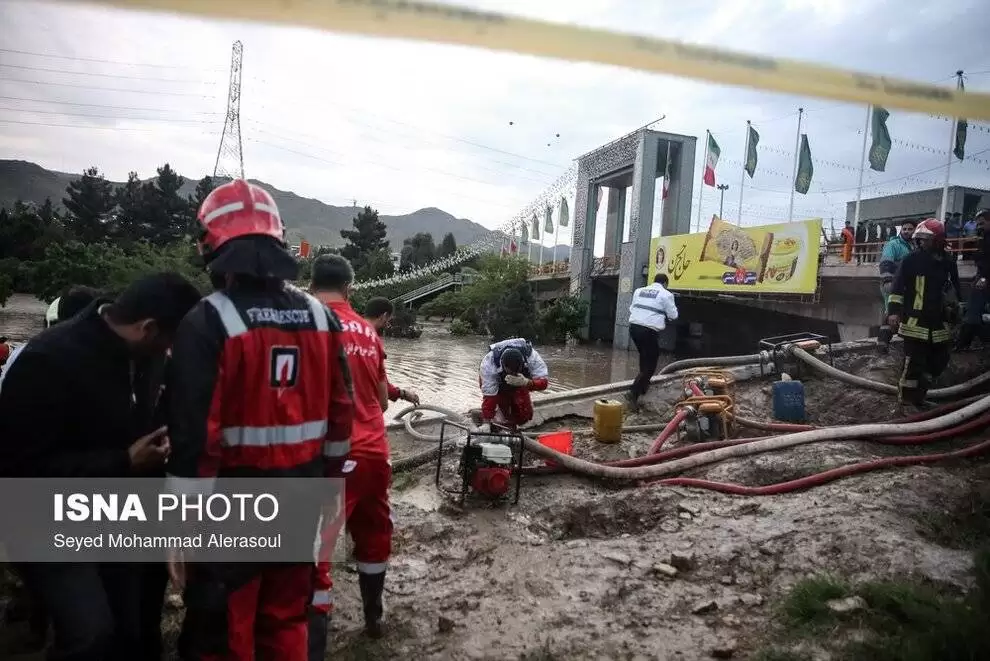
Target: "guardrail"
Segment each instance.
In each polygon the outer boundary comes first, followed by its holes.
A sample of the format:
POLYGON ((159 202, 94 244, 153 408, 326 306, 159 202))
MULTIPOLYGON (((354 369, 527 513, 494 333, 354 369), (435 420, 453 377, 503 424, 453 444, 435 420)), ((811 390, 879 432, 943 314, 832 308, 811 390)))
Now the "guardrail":
MULTIPOLYGON (((854 242, 850 255, 845 254, 845 244, 841 242, 830 242, 826 247, 824 257, 829 266, 840 266, 846 264, 878 263, 885 241, 854 242)), ((957 255, 958 259, 966 261, 973 258, 977 250, 978 238, 974 237, 947 239, 947 250, 957 255)))
POLYGON ((458 285, 463 284, 464 279, 460 274, 454 275, 449 274, 438 280, 401 295, 392 301, 394 302, 409 303, 437 291, 458 285))

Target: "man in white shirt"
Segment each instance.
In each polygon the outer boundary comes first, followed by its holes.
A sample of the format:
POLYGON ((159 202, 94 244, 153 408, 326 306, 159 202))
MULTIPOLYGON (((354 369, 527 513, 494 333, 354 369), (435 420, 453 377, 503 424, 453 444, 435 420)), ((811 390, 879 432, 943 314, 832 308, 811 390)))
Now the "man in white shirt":
POLYGON ((658 364, 660 353, 660 332, 666 329, 667 322, 678 319, 678 313, 673 294, 666 289, 668 278, 666 274, 660 273, 654 277, 654 284, 634 290, 630 309, 629 326, 630 337, 636 346, 639 353, 639 372, 627 396, 631 410, 638 410, 638 401, 647 391, 658 364))

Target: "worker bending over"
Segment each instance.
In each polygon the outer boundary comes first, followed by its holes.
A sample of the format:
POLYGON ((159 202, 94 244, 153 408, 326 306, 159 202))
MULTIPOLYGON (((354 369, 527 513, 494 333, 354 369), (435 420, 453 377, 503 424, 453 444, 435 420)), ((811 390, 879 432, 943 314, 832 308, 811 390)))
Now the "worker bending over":
POLYGON ((348 300, 354 278, 353 270, 348 260, 336 255, 323 255, 314 260, 310 290, 340 318, 354 391, 354 419, 350 453, 344 467, 345 489, 344 507, 335 525, 327 526, 319 558, 310 621, 310 660, 323 660, 328 622, 332 611, 332 582, 330 562, 337 531, 345 524, 354 542, 366 634, 374 639, 383 636, 383 592, 393 530, 389 500, 389 489, 392 475, 384 415, 388 402, 384 349, 376 328, 354 311, 348 300))
MULTIPOLYGON (((394 304, 385 297, 374 297, 366 304, 364 317, 375 329, 380 334, 388 326, 394 313, 394 304)), ((389 401, 404 400, 417 406, 421 403, 417 392, 394 386, 391 382, 387 382, 387 392, 389 401)))
POLYGON ((479 380, 482 394, 481 427, 484 431, 490 430, 492 422, 514 428, 529 422, 533 416, 533 407, 530 392, 545 390, 549 385, 547 364, 527 340, 520 338, 513 338, 490 345, 490 349, 481 362, 479 380))
POLYGON ((955 260, 945 252, 945 229, 943 223, 932 217, 920 223, 912 235, 919 248, 904 258, 893 282, 888 301, 888 323, 904 340, 905 363, 899 383, 899 401, 921 406, 929 388, 948 365, 950 359, 951 337, 949 323, 958 308, 958 273, 955 260))
MULTIPOLYGON (((202 232, 198 244, 217 291, 199 302, 180 324, 169 365, 168 404, 172 449, 165 488, 176 494, 192 489, 207 490, 212 477, 305 478, 339 477, 349 447, 353 410, 340 321, 314 297, 284 283, 297 277, 297 264, 284 245, 284 227, 275 203, 265 190, 240 179, 213 189, 197 213, 202 232)), ((180 551, 170 553, 169 567, 174 583, 185 586, 186 614, 179 643, 182 658, 191 661, 304 661, 307 657, 307 615, 313 587, 313 563, 198 563, 186 566, 180 551)), ((317 530, 322 509, 317 502, 311 511, 293 511, 301 529, 317 530)))

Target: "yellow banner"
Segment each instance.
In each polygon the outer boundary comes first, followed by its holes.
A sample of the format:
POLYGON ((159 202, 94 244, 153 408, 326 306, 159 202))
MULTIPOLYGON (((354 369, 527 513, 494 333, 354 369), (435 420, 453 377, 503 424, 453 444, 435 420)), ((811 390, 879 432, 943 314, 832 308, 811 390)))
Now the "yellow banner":
POLYGON ((310 27, 338 32, 470 46, 575 61, 586 61, 797 95, 805 95, 971 119, 990 120, 990 95, 778 58, 735 52, 677 41, 548 22, 444 4, 406 0, 94 0, 103 4, 135 9, 171 11, 200 16, 310 27))
POLYGON ((740 228, 714 216, 707 233, 686 234, 655 238, 651 242, 651 260, 649 270, 649 282, 659 272, 668 274, 670 290, 693 291, 714 291, 733 294, 776 293, 811 294, 817 289, 818 262, 822 220, 814 219, 797 222, 740 228))

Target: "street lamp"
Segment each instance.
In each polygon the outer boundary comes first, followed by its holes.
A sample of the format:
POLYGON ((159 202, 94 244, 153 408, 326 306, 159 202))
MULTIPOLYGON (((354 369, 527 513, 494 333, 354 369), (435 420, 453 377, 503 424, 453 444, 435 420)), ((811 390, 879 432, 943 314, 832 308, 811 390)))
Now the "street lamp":
POLYGON ((721 184, 716 187, 720 192, 720 210, 719 215, 720 221, 723 217, 723 208, 724 192, 730 187, 726 184, 721 184))

